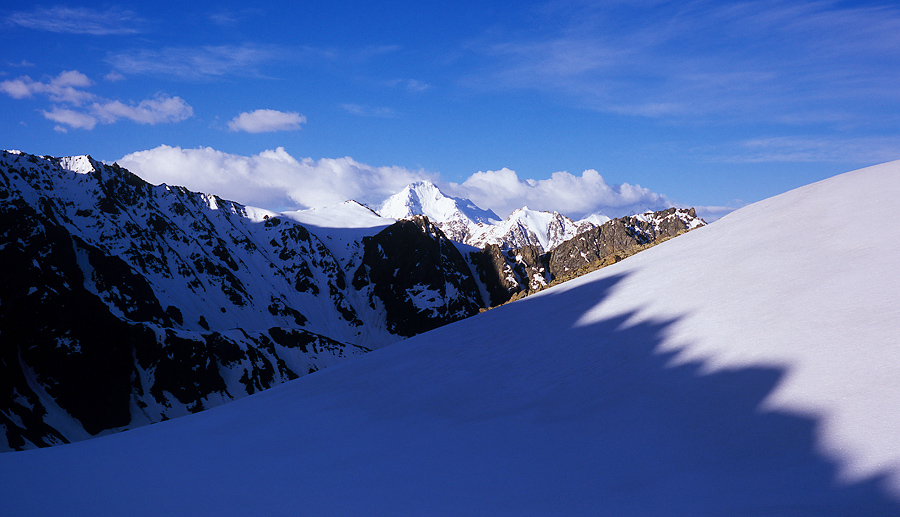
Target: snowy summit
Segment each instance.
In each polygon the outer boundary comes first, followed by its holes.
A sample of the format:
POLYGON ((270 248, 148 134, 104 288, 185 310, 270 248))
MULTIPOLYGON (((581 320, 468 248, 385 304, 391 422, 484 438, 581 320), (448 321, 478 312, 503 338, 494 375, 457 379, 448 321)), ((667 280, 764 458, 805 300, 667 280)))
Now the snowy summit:
POLYGON ((378 211, 381 216, 396 219, 407 219, 417 215, 423 215, 439 226, 448 237, 458 242, 466 242, 468 237, 479 227, 499 223, 499 218, 493 211, 481 209, 468 199, 456 198, 445 195, 439 188, 429 181, 419 181, 409 185, 385 201, 378 211))

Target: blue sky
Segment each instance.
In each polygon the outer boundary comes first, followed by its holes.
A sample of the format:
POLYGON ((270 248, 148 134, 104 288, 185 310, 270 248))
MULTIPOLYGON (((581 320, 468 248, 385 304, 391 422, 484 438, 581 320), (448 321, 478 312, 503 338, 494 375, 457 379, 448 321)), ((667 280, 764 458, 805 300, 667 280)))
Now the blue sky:
POLYGON ((574 216, 670 203, 708 207, 736 207, 848 170, 900 158, 900 9, 895 2, 619 2, 461 2, 432 5, 419 2, 230 2, 58 3, 3 9, 0 25, 0 147, 52 155, 88 154, 105 161, 116 160, 153 182, 178 183, 270 208, 303 208, 352 196, 373 204, 411 179, 426 178, 501 214, 527 202, 531 208, 556 209, 574 216))

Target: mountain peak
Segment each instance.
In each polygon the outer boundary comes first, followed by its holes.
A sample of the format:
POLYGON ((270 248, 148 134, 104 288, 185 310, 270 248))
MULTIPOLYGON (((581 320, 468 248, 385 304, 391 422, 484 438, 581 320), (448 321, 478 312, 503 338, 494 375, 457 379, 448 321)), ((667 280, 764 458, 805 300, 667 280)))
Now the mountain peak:
POLYGON ((427 180, 420 180, 408 185, 402 190, 385 201, 377 212, 383 217, 398 219, 407 219, 417 215, 425 215, 440 228, 451 239, 458 242, 464 242, 474 229, 484 225, 496 224, 500 219, 493 211, 480 208, 469 199, 452 197, 445 194, 433 183, 427 180))

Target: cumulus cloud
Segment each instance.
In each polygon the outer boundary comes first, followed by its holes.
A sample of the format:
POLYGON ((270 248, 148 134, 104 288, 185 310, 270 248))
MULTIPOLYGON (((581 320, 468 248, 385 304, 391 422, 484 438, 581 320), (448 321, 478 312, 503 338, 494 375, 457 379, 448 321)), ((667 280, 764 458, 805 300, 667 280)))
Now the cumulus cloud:
POLYGON ((251 112, 244 112, 235 117, 228 123, 228 127, 233 131, 242 131, 250 133, 275 132, 278 131, 295 131, 300 129, 301 125, 306 122, 306 117, 296 112, 283 112, 275 110, 265 109, 258 109, 251 112))
POLYGON ((450 183, 447 188, 453 195, 470 199, 479 206, 490 208, 503 217, 516 209, 525 206, 535 210, 556 211, 576 218, 598 213, 613 217, 652 209, 656 210, 672 206, 672 202, 662 195, 640 186, 626 183, 610 186, 595 169, 585 170, 580 177, 566 172, 555 172, 546 180, 520 179, 515 171, 504 168, 497 171, 476 172, 460 184, 450 183))
POLYGON ((106 123, 112 123, 119 119, 127 119, 137 123, 153 125, 159 123, 179 122, 191 117, 194 109, 179 97, 170 97, 158 94, 155 98, 144 100, 135 105, 126 105, 119 101, 107 101, 100 103, 94 103, 91 107, 91 112, 106 123))
POLYGON ((42 111, 44 117, 59 124, 53 128, 57 131, 62 132, 67 132, 66 126, 71 128, 92 130, 97 123, 97 119, 88 114, 72 110, 55 107, 50 111, 42 111))
POLYGON ((332 159, 294 158, 281 147, 251 156, 234 155, 210 148, 186 149, 164 145, 153 149, 129 154, 116 162, 152 183, 164 183, 185 186, 191 190, 214 193, 222 197, 246 204, 271 209, 310 208, 334 205, 352 199, 374 206, 412 182, 421 179, 436 180, 434 176, 422 171, 414 171, 399 167, 376 167, 360 163, 348 157, 332 159))
POLYGON ((476 173, 460 184, 442 182, 436 174, 399 167, 377 167, 360 163, 348 157, 333 159, 294 158, 281 147, 251 156, 234 155, 210 148, 185 149, 163 145, 154 149, 132 153, 118 160, 119 164, 151 182, 185 186, 192 190, 213 193, 241 203, 271 209, 310 208, 334 205, 352 199, 373 206, 379 206, 387 198, 414 181, 426 179, 436 183, 449 195, 468 198, 483 208, 493 210, 502 217, 523 206, 539 210, 555 210, 575 218, 597 213, 613 217, 651 209, 661 209, 673 205, 666 197, 636 185, 608 185, 597 171, 589 170, 578 176, 559 171, 546 180, 521 179, 514 171, 506 169, 476 173))
MULTIPOLYGON (((102 98, 84 89, 94 84, 84 73, 73 70, 62 72, 57 76, 45 82, 35 81, 26 76, 0 82, 0 91, 16 99, 30 98, 36 95, 45 95, 51 102, 66 105, 66 107, 52 106, 50 110, 40 110, 44 117, 58 123, 54 130, 65 132, 67 128, 91 130, 99 123, 110 124, 122 119, 130 120, 141 124, 150 124, 178 122, 193 116, 193 108, 178 96, 172 97, 159 93, 155 97, 135 103, 126 104, 120 101, 102 98)), ((112 81, 118 78, 106 76, 112 81)))
POLYGON ((29 76, 23 76, 10 80, 0 82, 0 90, 17 99, 29 98, 37 94, 47 95, 51 101, 56 102, 70 103, 75 105, 79 105, 94 98, 94 95, 81 89, 91 86, 92 82, 87 76, 77 71, 62 71, 57 77, 45 82, 33 81, 29 76))

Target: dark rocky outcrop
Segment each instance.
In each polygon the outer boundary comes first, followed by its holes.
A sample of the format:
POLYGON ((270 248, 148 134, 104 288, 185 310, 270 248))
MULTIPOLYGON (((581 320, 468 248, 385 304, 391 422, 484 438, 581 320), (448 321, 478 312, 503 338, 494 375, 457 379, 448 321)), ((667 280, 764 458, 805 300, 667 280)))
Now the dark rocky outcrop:
POLYGON ((415 216, 409 219, 399 221, 371 237, 364 238, 364 253, 362 263, 353 276, 353 287, 359 290, 369 288, 369 301, 374 309, 377 300, 385 309, 388 329, 398 335, 411 336, 476 314, 480 307, 480 293, 465 261, 453 242, 425 216, 415 216))

